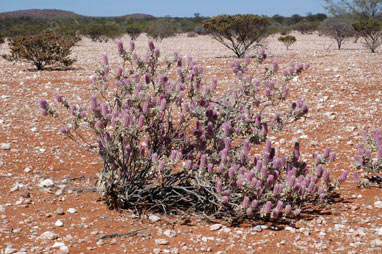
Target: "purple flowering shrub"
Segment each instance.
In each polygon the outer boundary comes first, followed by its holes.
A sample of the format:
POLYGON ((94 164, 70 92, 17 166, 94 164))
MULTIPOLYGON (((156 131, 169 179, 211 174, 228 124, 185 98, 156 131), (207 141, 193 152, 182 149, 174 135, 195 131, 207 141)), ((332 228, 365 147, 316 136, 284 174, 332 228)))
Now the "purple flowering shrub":
MULTIPOLYGON (((118 52, 124 63, 113 73, 105 55, 103 59, 103 64, 96 72, 91 85, 94 94, 90 97, 89 108, 68 103, 60 94, 55 97, 71 114, 60 131, 80 143, 89 144, 77 133, 83 122, 93 133, 98 145, 97 151, 104 165, 98 176, 98 188, 110 209, 132 209, 136 211, 158 211, 166 213, 196 213, 232 221, 238 218, 255 218, 276 219, 282 215, 298 215, 305 205, 322 202, 338 184, 346 180, 345 175, 334 184, 330 182, 330 172, 322 167, 336 158, 327 147, 323 155, 314 155, 315 162, 309 167, 300 157, 300 144, 296 143, 292 154, 288 156, 278 153, 267 136, 271 129, 278 130, 308 114, 308 107, 300 97, 295 102, 287 101, 289 90, 288 81, 308 68, 309 64, 292 64, 284 71, 280 73, 278 63, 274 61, 271 65, 266 67, 263 76, 255 79, 250 68, 251 62, 250 57, 232 62, 231 68, 238 81, 224 92, 217 95, 218 83, 216 78, 209 82, 203 80, 203 69, 190 57, 185 59, 175 53, 172 60, 160 61, 160 50, 149 40, 147 55, 139 56, 132 41, 128 50, 124 49, 122 42, 118 42, 118 52), (255 146, 264 146, 261 154, 254 154, 255 146), (279 110, 281 103, 289 103, 289 107, 279 110)), ((41 113, 60 119, 56 110, 44 100, 40 100, 41 113)), ((264 64, 267 55, 262 49, 254 61, 258 65, 264 64)))
POLYGON ((358 144, 358 154, 354 158, 355 164, 355 168, 363 170, 366 174, 366 178, 360 180, 357 171, 354 172, 354 178, 355 182, 357 182, 359 187, 364 187, 374 185, 382 186, 382 133, 382 129, 375 129, 372 134, 369 134, 365 131, 363 134, 363 141, 358 144))

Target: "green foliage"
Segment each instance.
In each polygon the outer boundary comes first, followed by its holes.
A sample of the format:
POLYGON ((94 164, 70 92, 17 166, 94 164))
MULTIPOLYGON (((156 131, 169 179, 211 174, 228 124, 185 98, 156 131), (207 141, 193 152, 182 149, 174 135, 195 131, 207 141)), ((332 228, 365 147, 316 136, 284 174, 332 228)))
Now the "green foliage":
POLYGON ((364 19, 358 22, 353 24, 353 26, 354 30, 365 40, 364 46, 369 49, 373 54, 377 48, 382 44, 382 25, 381 21, 380 21, 375 18, 367 18, 369 19, 364 19))
POLYGON ((289 47, 294 44, 297 40, 294 36, 288 35, 286 36, 282 36, 277 39, 281 42, 286 46, 287 50, 289 50, 289 47))
POLYGON ((226 15, 222 15, 207 19, 204 23, 205 30, 212 35, 214 39, 215 39, 235 53, 237 57, 243 57, 246 52, 258 44, 268 35, 267 30, 271 23, 268 18, 255 15, 247 14, 243 15, 239 14, 234 16, 226 15))
POLYGON ((157 20, 150 23, 147 28, 146 32, 148 36, 156 40, 162 41, 165 38, 172 37, 170 36, 175 36, 178 31, 178 25, 174 22, 169 21, 169 20, 164 19, 162 20, 157 20))
POLYGON ((92 23, 85 27, 85 35, 89 37, 91 39, 96 42, 106 42, 110 39, 115 39, 122 36, 124 32, 122 28, 117 24, 113 22, 109 22, 105 23, 92 23))
POLYGON ((68 36, 64 34, 59 34, 49 31, 34 35, 18 36, 9 38, 9 45, 11 53, 10 55, 3 55, 4 58, 10 61, 23 61, 30 62, 39 70, 43 69, 44 66, 58 63, 65 66, 71 66, 76 60, 69 57, 71 53, 71 48, 78 42, 77 38, 68 36))
POLYGON ((137 39, 139 36, 144 30, 144 29, 143 25, 137 24, 136 23, 134 24, 135 23, 131 24, 126 27, 126 31, 127 33, 133 41, 137 39))
POLYGON ((310 22, 302 21, 304 22, 300 22, 293 26, 293 30, 299 31, 302 34, 306 34, 313 33, 313 32, 318 30, 319 23, 315 22, 310 22))
POLYGON ((325 9, 332 15, 335 16, 346 14, 352 14, 359 18, 377 17, 382 15, 382 0, 324 0, 326 3, 325 9))

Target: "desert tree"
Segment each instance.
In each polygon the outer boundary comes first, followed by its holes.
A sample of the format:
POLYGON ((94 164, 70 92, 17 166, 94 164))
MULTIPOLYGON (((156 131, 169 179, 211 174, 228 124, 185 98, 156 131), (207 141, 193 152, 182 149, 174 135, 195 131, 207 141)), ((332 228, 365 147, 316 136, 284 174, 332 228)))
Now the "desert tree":
POLYGON ((296 38, 295 37, 290 35, 285 35, 287 36, 282 36, 277 39, 284 44, 288 51, 290 49, 288 48, 296 42, 296 38))
POLYGON ((241 13, 237 15, 221 15, 210 18, 203 22, 205 30, 213 36, 213 38, 234 52, 237 57, 241 58, 252 48, 260 43, 268 34, 267 29, 271 24, 268 18, 258 16, 249 14, 242 15, 241 13))
POLYGON ((144 30, 142 25, 138 24, 131 24, 127 26, 126 29, 127 34, 130 36, 131 40, 135 41, 140 35, 143 31, 144 30))
POLYGON ((324 0, 326 4, 325 8, 331 15, 336 16, 349 13, 354 14, 359 17, 377 17, 382 15, 382 0, 351 0, 353 1, 347 0, 324 0))
POLYGON ((364 19, 358 22, 353 24, 353 27, 358 34, 364 39, 364 46, 369 49, 372 53, 375 53, 375 51, 382 43, 382 22, 375 18, 367 18, 369 19, 364 19))
POLYGON ((353 20, 350 16, 346 15, 340 15, 342 16, 337 16, 326 19, 320 26, 320 32, 325 35, 332 38, 336 41, 338 49, 340 50, 342 45, 346 40, 347 39, 355 35, 355 32, 353 26, 352 27, 353 20))

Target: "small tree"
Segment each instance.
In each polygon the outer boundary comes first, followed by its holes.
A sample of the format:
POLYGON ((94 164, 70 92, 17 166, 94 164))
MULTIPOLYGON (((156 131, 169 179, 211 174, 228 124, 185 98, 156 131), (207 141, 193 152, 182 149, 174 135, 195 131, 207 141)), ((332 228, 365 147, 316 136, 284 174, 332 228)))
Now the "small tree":
POLYGON ((290 49, 288 48, 296 42, 296 38, 294 36, 289 35, 285 36, 282 36, 277 39, 284 44, 286 47, 288 51, 290 49))
POLYGON ((30 62, 39 70, 43 69, 44 66, 57 63, 67 66, 72 65, 76 60, 69 57, 71 53, 71 49, 78 40, 75 38, 62 35, 58 35, 53 32, 43 32, 45 33, 25 36, 18 36, 9 38, 9 46, 11 51, 11 55, 3 55, 4 58, 10 61, 23 61, 30 62))
POLYGON ((178 28, 177 24, 174 23, 167 20, 157 20, 150 23, 146 31, 148 36, 156 40, 162 41, 165 37, 166 38, 173 36, 177 33, 178 28))
POLYGON ((375 51, 382 43, 382 23, 378 20, 374 18, 367 18, 369 19, 364 19, 361 21, 353 24, 353 27, 355 30, 364 40, 365 41, 364 46, 369 49, 373 53, 375 53, 375 51))
POLYGON ((270 22, 268 18, 247 14, 243 15, 239 14, 234 16, 226 15, 222 15, 207 19, 204 23, 204 27, 207 32, 211 34, 213 38, 231 50, 240 58, 244 56, 246 52, 252 48, 268 35, 267 29, 270 25, 270 22))
POLYGON ((131 40, 135 41, 143 31, 143 27, 141 25, 137 24, 131 24, 127 26, 126 29, 127 34, 130 36, 131 40))
POLYGON ((340 51, 342 45, 345 41, 347 39, 351 37, 355 34, 355 32, 352 25, 352 19, 348 16, 337 16, 325 20, 320 26, 320 30, 323 34, 328 36, 336 40, 338 48, 340 51))

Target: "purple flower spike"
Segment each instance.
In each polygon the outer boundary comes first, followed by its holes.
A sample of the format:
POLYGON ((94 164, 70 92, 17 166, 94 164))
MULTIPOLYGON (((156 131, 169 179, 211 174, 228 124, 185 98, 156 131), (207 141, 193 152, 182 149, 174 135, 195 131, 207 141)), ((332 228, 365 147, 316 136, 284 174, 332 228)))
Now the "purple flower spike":
POLYGON ((130 51, 134 51, 135 47, 135 45, 134 41, 130 41, 130 51))
POLYGON ((64 126, 63 125, 60 129, 60 131, 63 135, 64 134, 68 133, 69 129, 68 127, 64 126))
POLYGON ((208 164, 208 171, 209 173, 213 173, 213 164, 208 164))
POLYGON ((160 110, 163 111, 165 110, 167 102, 165 98, 162 98, 160 102, 160 110))
POLYGON ((187 171, 188 170, 192 169, 192 161, 191 160, 187 160, 185 163, 185 167, 187 171))
POLYGON ((228 203, 229 199, 229 197, 227 196, 222 196, 222 203, 228 203))
POLYGON ((278 72, 279 68, 278 62, 274 60, 272 64, 273 64, 273 70, 275 73, 278 72))
POLYGON ((147 73, 145 75, 145 83, 148 84, 150 83, 150 75, 151 74, 147 73))
POLYGON ((340 177, 339 176, 338 180, 340 183, 346 182, 345 181, 348 175, 348 172, 346 171, 344 171, 340 177))
POLYGON ((235 175, 235 171, 233 167, 231 167, 230 169, 229 167, 228 174, 229 178, 231 178, 231 180, 234 176, 235 175))
POLYGON ((161 172, 164 168, 164 163, 161 159, 161 161, 159 161, 159 163, 158 167, 161 172))
POLYGON ((295 208, 295 215, 297 216, 301 213, 301 209, 297 208, 296 210, 295 208))
POLYGON ((142 128, 144 124, 145 117, 142 115, 140 115, 139 118, 138 122, 139 128, 142 128))
POLYGON ((271 186, 272 185, 274 180, 274 176, 273 175, 269 175, 267 179, 267 185, 271 186))
POLYGON ((57 94, 56 97, 57 102, 62 103, 63 99, 62 101, 62 96, 59 94, 57 94))
POLYGON ((322 165, 318 165, 316 169, 317 178, 321 178, 323 174, 323 170, 322 165))
POLYGON ((45 99, 41 99, 39 100, 40 108, 43 109, 47 110, 49 106, 47 101, 45 99))
POLYGON ((105 55, 107 54, 103 55, 103 64, 104 66, 108 66, 109 64, 107 55, 105 55))
POLYGON ((229 137, 227 137, 224 139, 225 149, 228 150, 231 148, 231 142, 229 137))
POLYGON ((267 201, 264 205, 263 208, 266 213, 269 214, 271 210, 272 206, 272 202, 271 201, 267 201))
POLYGON ((330 152, 330 148, 328 147, 326 147, 324 151, 324 158, 327 160, 329 158, 330 152))
POLYGON ((246 211, 246 213, 248 216, 252 216, 253 214, 253 209, 251 208, 247 208, 246 211))
POLYGON ((300 154, 300 146, 298 142, 296 142, 294 147, 294 151, 293 154, 295 159, 298 160, 299 160, 300 154))
POLYGON ((323 178, 324 182, 328 183, 330 180, 330 174, 329 170, 325 170, 323 176, 323 178))
POLYGON ((220 181, 219 180, 216 184, 216 189, 218 193, 221 193, 222 191, 222 182, 220 181))
POLYGON ((252 207, 255 208, 258 206, 258 201, 257 200, 253 200, 251 204, 252 207))
POLYGON ((279 211, 280 213, 279 208, 278 210, 277 208, 273 210, 272 217, 273 219, 277 219, 279 215, 279 211))
POLYGON ((156 163, 155 162, 157 161, 158 157, 157 153, 153 153, 152 156, 152 162, 156 163))
POLYGON ((329 158, 330 162, 334 162, 336 158, 336 153, 334 152, 330 154, 329 158))
POLYGON ((47 116, 48 115, 48 111, 45 109, 41 109, 41 113, 43 116, 47 116))
POLYGON ((148 44, 150 50, 154 50, 155 48, 154 44, 152 40, 150 40, 149 39, 148 44))
POLYGON ((285 213, 288 214, 291 212, 291 205, 289 204, 285 206, 285 213))
POLYGON ((200 161, 200 168, 205 168, 206 164, 206 162, 207 158, 205 154, 203 154, 202 156, 201 154, 200 161))
POLYGON ((117 43, 118 53, 120 56, 123 54, 123 43, 120 39, 117 43))
POLYGON ((359 182, 359 178, 358 173, 356 170, 353 174, 354 183, 355 181, 356 183, 359 182))
POLYGON ((246 209, 248 208, 250 200, 249 197, 244 197, 243 202, 243 208, 246 209))
POLYGON ((154 56, 157 58, 161 57, 160 56, 160 50, 157 48, 155 48, 154 51, 154 56))

